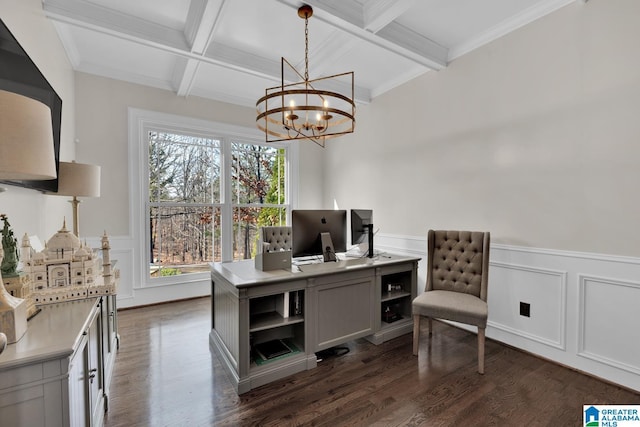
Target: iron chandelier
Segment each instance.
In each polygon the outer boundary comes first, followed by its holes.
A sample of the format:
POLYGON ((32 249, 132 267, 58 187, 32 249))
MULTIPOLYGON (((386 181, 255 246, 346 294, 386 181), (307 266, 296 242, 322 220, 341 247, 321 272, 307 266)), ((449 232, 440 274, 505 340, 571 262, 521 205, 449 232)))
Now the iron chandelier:
POLYGON ((256 122, 259 129, 265 132, 265 142, 273 142, 291 140, 308 139, 323 147, 327 138, 331 138, 353 132, 355 127, 354 72, 348 72, 310 80, 309 75, 308 44, 308 19, 314 14, 310 5, 303 5, 298 10, 298 15, 305 20, 305 68, 303 76, 282 56, 281 61, 281 85, 265 89, 265 95, 256 102, 257 113, 256 122), (349 94, 342 94, 340 90, 349 94), (290 83, 299 79, 303 80, 290 83))

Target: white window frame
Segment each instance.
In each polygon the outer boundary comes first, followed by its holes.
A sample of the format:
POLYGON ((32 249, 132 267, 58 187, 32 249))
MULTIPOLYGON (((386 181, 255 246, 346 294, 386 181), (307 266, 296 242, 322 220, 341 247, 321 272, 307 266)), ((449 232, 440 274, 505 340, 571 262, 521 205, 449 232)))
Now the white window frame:
MULTIPOLYGON (((278 148, 287 148, 285 169, 288 177, 285 193, 287 212, 287 223, 290 223, 290 212, 297 205, 298 183, 299 143, 264 143, 264 134, 257 129, 141 109, 128 108, 129 142, 129 173, 130 195, 129 229, 135 243, 134 254, 138 271, 134 271, 134 277, 139 277, 139 288, 208 281, 211 275, 207 272, 155 278, 151 278, 148 267, 150 263, 148 250, 149 234, 147 202, 149 198, 148 187, 149 166, 148 161, 148 131, 165 131, 171 133, 195 134, 221 141, 222 175, 222 184, 220 205, 223 222, 233 216, 233 202, 231 184, 231 142, 249 143, 278 148)), ((222 261, 232 261, 233 253, 233 227, 222 227, 221 243, 222 261)))

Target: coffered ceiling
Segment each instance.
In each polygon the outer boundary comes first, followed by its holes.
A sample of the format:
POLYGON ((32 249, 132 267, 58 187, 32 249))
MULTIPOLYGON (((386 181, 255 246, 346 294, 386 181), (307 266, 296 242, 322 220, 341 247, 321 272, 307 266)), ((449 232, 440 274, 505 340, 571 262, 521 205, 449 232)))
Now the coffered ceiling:
MULTIPOLYGON (((253 107, 266 88, 278 85, 280 77, 280 57, 284 57, 303 73, 304 67, 304 20, 298 17, 297 8, 304 3, 296 0, 43 0, 44 12, 54 23, 74 70, 173 91, 180 96, 197 96, 253 107)), ((442 69, 458 57, 572 2, 585 0, 308 0, 315 13, 309 21, 309 78, 314 78, 349 71, 355 71, 356 96, 358 103, 368 103, 377 96, 426 72, 442 69)))

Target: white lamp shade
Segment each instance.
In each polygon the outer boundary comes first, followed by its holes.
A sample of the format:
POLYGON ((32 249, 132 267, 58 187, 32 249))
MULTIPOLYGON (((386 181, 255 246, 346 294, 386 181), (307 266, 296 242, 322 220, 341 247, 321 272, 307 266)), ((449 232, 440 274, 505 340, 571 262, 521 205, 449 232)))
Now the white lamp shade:
POLYGON ((34 99, 0 89, 0 179, 33 180, 43 180, 56 178, 56 174, 51 111, 49 107, 34 99))
POLYGON ((58 191, 54 194, 67 196, 86 197, 100 197, 100 183, 101 167, 96 165, 71 162, 59 162, 59 168, 58 191))

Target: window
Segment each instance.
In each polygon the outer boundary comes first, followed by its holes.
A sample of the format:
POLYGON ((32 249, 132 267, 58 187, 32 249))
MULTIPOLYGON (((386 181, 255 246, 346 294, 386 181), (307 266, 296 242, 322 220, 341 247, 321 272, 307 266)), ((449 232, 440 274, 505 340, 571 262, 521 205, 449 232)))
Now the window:
POLYGON ((255 257, 257 230, 260 226, 277 225, 286 225, 287 209, 285 194, 285 170, 286 150, 250 144, 232 143, 232 170, 231 175, 234 239, 234 259, 246 259, 255 257))
POLYGON ((209 262, 252 258, 256 255, 257 231, 261 225, 286 225, 290 210, 292 146, 261 143, 257 131, 220 124, 130 109, 130 166, 140 197, 136 203, 134 199, 136 191, 132 191, 132 203, 137 209, 136 221, 144 232, 136 232, 145 269, 143 283, 160 284, 192 281, 209 274, 209 262), (135 157, 144 167, 135 167, 135 157))
POLYGON ((207 263, 221 259, 219 227, 221 223, 220 207, 221 163, 221 140, 150 129, 147 133, 147 142, 149 154, 148 181, 149 243, 150 277, 159 277, 203 271, 207 270, 207 263))

